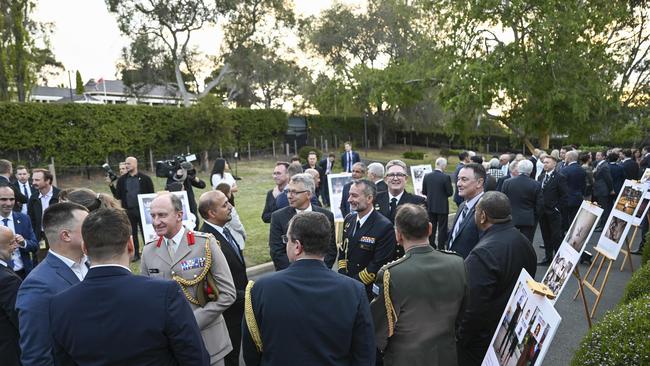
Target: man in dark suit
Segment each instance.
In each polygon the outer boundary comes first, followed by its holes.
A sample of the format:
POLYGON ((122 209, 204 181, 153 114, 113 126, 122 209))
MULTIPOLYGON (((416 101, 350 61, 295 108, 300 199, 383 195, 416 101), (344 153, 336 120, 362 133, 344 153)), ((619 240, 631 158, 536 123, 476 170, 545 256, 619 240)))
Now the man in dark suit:
POLYGON ((537 224, 543 210, 543 197, 540 183, 531 178, 532 163, 528 160, 523 160, 516 163, 515 169, 511 172, 513 176, 505 181, 502 188, 502 192, 507 196, 511 203, 512 217, 512 223, 532 244, 537 224))
POLYGON ((545 257, 537 264, 546 266, 550 264, 554 255, 558 250, 562 240, 562 212, 564 211, 567 200, 567 188, 565 176, 556 171, 557 160, 551 155, 546 155, 543 159, 543 168, 544 172, 539 175, 538 182, 540 182, 542 190, 544 207, 540 220, 540 229, 544 243, 545 253, 545 257))
POLYGON ((637 180, 641 178, 640 174, 641 174, 639 165, 633 157, 633 152, 629 149, 624 149, 622 152, 624 156, 622 163, 621 163, 625 171, 625 179, 632 180, 637 180))
POLYGON ((284 250, 284 243, 281 237, 287 233, 289 219, 298 214, 308 211, 322 212, 330 220, 332 231, 330 245, 325 258, 326 265, 331 269, 336 259, 336 248, 334 228, 334 216, 330 211, 314 205, 310 203, 311 196, 314 194, 315 184, 311 175, 304 173, 292 176, 288 185, 288 193, 289 206, 275 211, 272 215, 269 236, 269 244, 270 254, 276 271, 282 270, 288 267, 290 263, 284 250))
MULTIPOLYGON (((302 166, 304 173, 308 169, 315 169, 318 173, 319 177, 323 177, 325 171, 321 169, 320 165, 318 163, 318 157, 317 152, 312 150, 308 152, 307 163, 302 166)), ((315 193, 314 197, 319 198, 322 193, 319 184, 317 184, 315 193)))
POLYGON ((566 151, 565 158, 566 165, 560 170, 560 173, 565 176, 567 187, 567 199, 568 197, 566 208, 563 213, 562 231, 567 231, 576 215, 583 200, 583 196, 586 188, 586 171, 577 163, 579 153, 576 150, 566 151))
MULTIPOLYGON (((406 164, 400 160, 391 160, 386 165, 386 175, 385 180, 388 187, 388 191, 377 194, 375 201, 375 209, 387 218, 393 223, 397 209, 400 205, 408 203, 424 206, 426 206, 426 198, 404 191, 408 180, 408 172, 406 164)), ((400 246, 396 246, 395 258, 399 258, 403 256, 405 250, 400 246)))
POLYGON ((166 178, 165 190, 172 192, 179 191, 186 191, 190 211, 196 218, 198 223, 198 213, 195 195, 193 187, 203 189, 206 187, 206 183, 197 176, 196 171, 191 162, 184 161, 180 164, 180 168, 174 176, 166 178))
POLYGON ((456 252, 464 258, 468 256, 470 252, 479 241, 479 234, 478 229, 473 219, 474 215, 474 209, 476 204, 484 192, 483 188, 486 175, 485 169, 480 165, 475 163, 465 164, 458 174, 457 189, 459 194, 464 200, 458 208, 453 225, 449 234, 448 249, 456 252))
MULTIPOLYGON (((13 182, 14 191, 18 191, 25 197, 28 202, 33 194, 37 193, 37 191, 32 185, 29 172, 27 168, 22 165, 16 166, 16 172, 15 176, 17 180, 13 182)), ((27 209, 28 207, 27 203, 22 204, 16 200, 16 204, 14 210, 22 213, 27 215, 28 213, 27 209)))
POLYGON ((244 311, 244 293, 248 280, 245 261, 240 247, 241 243, 237 243, 228 229, 225 225, 231 220, 232 207, 224 193, 217 191, 209 191, 202 194, 199 200, 199 211, 204 221, 201 231, 212 234, 221 244, 221 249, 227 261, 236 291, 236 301, 222 313, 227 326, 233 349, 224 359, 225 365, 238 366, 241 340, 241 327, 244 311))
POLYGON ((593 190, 593 197, 600 207, 604 210, 599 222, 596 227, 595 231, 602 231, 605 223, 608 218, 612 208, 613 197, 615 194, 612 177, 610 172, 610 168, 606 158, 606 152, 602 151, 596 151, 596 166, 593 173, 594 177, 593 190))
POLYGON ((361 179, 353 182, 350 191, 349 201, 353 212, 344 219, 343 244, 339 247, 338 258, 338 272, 361 282, 366 286, 368 299, 372 299, 372 285, 376 278, 376 274, 382 266, 394 258, 396 242, 393 226, 389 220, 374 209, 373 201, 376 194, 375 184, 366 179, 361 179))
POLYGON ((330 206, 329 191, 328 175, 332 173, 335 161, 335 153, 329 153, 328 157, 323 159, 319 161, 319 166, 324 174, 321 174, 321 196, 323 200, 323 204, 326 206, 330 206))
POLYGON ((454 193, 453 200, 458 206, 463 202, 463 198, 458 194, 458 187, 455 185, 458 179, 458 175, 461 169, 467 164, 471 162, 469 154, 466 150, 458 154, 459 162, 456 167, 452 179, 453 183, 456 188, 454 193))
POLYGON ((192 311, 178 284, 173 281, 132 275, 128 265, 135 252, 129 219, 124 211, 110 208, 101 208, 92 212, 83 223, 82 234, 84 240, 83 249, 93 263, 84 281, 57 294, 51 299, 49 323, 52 334, 55 363, 61 365, 94 365, 103 364, 140 365, 209 365, 209 358, 192 311), (118 313, 115 309, 130 309, 118 313))
POLYGON ((368 165, 367 170, 367 179, 375 183, 377 190, 377 194, 388 191, 388 187, 384 179, 385 174, 385 170, 384 166, 380 163, 375 162, 368 165))
MULTIPOLYGON (((87 209, 80 205, 69 202, 50 205, 43 215, 43 228, 51 249, 45 258, 27 277, 23 282, 18 292, 16 303, 19 319, 21 353, 21 361, 23 365, 53 365, 51 335, 49 324, 49 312, 51 298, 56 294, 80 282, 85 276, 88 271, 86 259, 81 247, 83 241, 81 233, 81 224, 88 214, 87 209)), ((125 305, 129 310, 132 306, 125 305)))
POLYGON ((33 186, 37 189, 38 193, 31 196, 28 205, 28 212, 36 238, 40 241, 44 239, 42 219, 45 211, 49 206, 58 203, 60 190, 52 185, 53 180, 53 176, 47 169, 34 169, 32 172, 32 178, 33 186))
POLYGON ((650 168, 650 145, 647 145, 643 147, 642 152, 643 156, 641 161, 640 164, 640 176, 642 176, 647 168, 650 168))
MULTIPOLYGON (((349 193, 352 182, 345 183, 342 189, 342 196, 340 206, 340 210, 344 219, 350 212, 350 205, 348 201, 349 193)), ((356 180, 361 179, 366 175, 366 165, 362 162, 358 162, 353 165, 352 170, 352 180, 356 180)))
POLYGON ((15 210, 19 210, 23 207, 27 207, 28 199, 22 192, 18 187, 13 180, 15 178, 12 176, 13 172, 13 167, 12 163, 8 160, 4 159, 0 159, 0 185, 5 186, 10 186, 14 191, 16 201, 15 210))
POLYGON ((422 186, 422 193, 427 196, 426 202, 429 220, 432 225, 432 232, 428 242, 435 248, 442 249, 446 249, 448 238, 448 225, 449 203, 448 198, 453 194, 453 190, 450 177, 445 172, 447 165, 447 159, 440 157, 435 161, 435 170, 425 175, 422 186), (436 231, 437 231, 438 244, 436 247, 436 231))
POLYGON ((38 243, 32 228, 31 222, 28 216, 13 210, 15 202, 14 196, 14 192, 10 187, 4 186, 0 186, 0 216, 1 226, 8 227, 14 234, 18 245, 11 258, 11 269, 23 279, 32 270, 33 266, 32 260, 30 254, 35 254, 38 249, 38 243))
POLYGON ((140 260, 140 249, 138 236, 141 232, 142 227, 139 207, 137 195, 140 194, 154 193, 154 186, 150 177, 145 174, 139 172, 138 167, 138 160, 134 157, 127 157, 125 161, 126 165, 127 173, 118 178, 116 185, 116 194, 114 196, 121 201, 122 207, 126 211, 132 226, 132 235, 134 239, 135 251, 134 261, 140 260))
POLYGON ((352 150, 351 143, 347 140, 344 144, 345 150, 341 156, 341 161, 342 167, 344 172, 352 172, 353 165, 361 161, 358 153, 352 150))
POLYGON ((609 170, 612 178, 613 188, 615 195, 618 195, 624 183, 625 179, 625 171, 623 167, 618 164, 619 155, 614 152, 610 152, 607 156, 609 170))
POLYGON ((275 166, 272 174, 275 185, 275 187, 267 192, 264 209, 262 215, 262 221, 266 223, 270 223, 272 213, 277 209, 276 204, 276 198, 284 191, 289 179, 287 172, 289 165, 287 162, 277 162, 275 166))
POLYGON ((362 284, 329 270, 323 260, 329 250, 332 232, 331 221, 319 212, 307 212, 296 216, 290 220, 287 234, 284 238, 286 255, 292 263, 287 269, 262 278, 255 283, 250 282, 246 290, 247 309, 243 326, 243 353, 246 366, 261 365, 374 365, 376 351, 368 302, 362 284))
POLYGON ((459 366, 480 365, 520 273, 523 268, 534 278, 536 270, 536 254, 530 242, 514 226, 511 221, 511 210, 509 200, 503 193, 492 191, 484 194, 476 206, 476 214, 473 218, 483 234, 480 241, 465 260, 468 275, 469 293, 469 301, 458 325, 458 346, 459 366))
POLYGON ((8 265, 13 253, 17 247, 15 236, 9 228, 0 225, 0 359, 4 365, 11 366, 16 366, 20 365, 19 331, 17 312, 15 310, 15 302, 17 292, 22 280, 8 265))

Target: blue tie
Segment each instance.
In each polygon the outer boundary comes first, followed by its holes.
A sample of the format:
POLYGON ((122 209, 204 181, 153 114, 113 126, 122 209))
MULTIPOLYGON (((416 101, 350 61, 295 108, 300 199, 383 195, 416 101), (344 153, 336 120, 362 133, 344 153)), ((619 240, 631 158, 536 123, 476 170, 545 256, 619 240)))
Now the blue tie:
POLYGON ((22 185, 23 189, 23 194, 26 198, 30 198, 28 192, 26 185, 27 184, 24 184, 22 185))
POLYGON ((6 218, 2 219, 2 220, 5 227, 8 227, 8 221, 9 219, 7 218, 6 218))
POLYGON ((233 237, 228 228, 224 227, 223 228, 223 233, 226 239, 234 251, 241 262, 243 262, 243 258, 241 256, 240 252, 239 247, 233 237))

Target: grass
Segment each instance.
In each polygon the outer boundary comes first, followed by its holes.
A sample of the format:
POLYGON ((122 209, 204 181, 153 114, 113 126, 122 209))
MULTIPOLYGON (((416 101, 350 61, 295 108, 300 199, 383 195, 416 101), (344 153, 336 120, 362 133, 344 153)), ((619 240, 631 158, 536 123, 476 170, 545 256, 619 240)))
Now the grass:
MULTIPOLYGON (((264 223, 261 219, 261 214, 264 207, 266 192, 273 187, 271 173, 275 164, 276 159, 260 159, 251 161, 243 160, 238 163, 237 170, 237 175, 242 178, 237 183, 239 190, 236 194, 236 207, 247 234, 246 246, 244 252, 248 267, 270 261, 268 246, 269 225, 264 223)), ((76 176, 74 177, 59 177, 59 188, 78 187, 86 187, 98 192, 111 194, 103 176, 88 178, 76 176)), ((367 157, 364 151, 360 151, 362 159, 376 161, 384 163, 392 159, 401 159, 402 153, 407 150, 400 146, 391 146, 381 150, 369 150, 367 157)), ((431 149, 425 150, 419 147, 414 149, 427 153, 429 157, 422 161, 403 159, 408 165, 434 164, 438 151, 431 149)), ((202 193, 210 189, 209 175, 205 173, 199 173, 199 177, 207 183, 207 187, 201 190, 194 187, 195 196, 198 199, 202 193)), ((155 190, 163 190, 166 181, 147 172, 153 178, 155 190)), ((448 172, 453 173, 458 157, 449 157, 448 172)), ((139 273, 139 263, 134 263, 131 267, 134 273, 139 273)), ((455 212, 456 206, 450 198, 450 212, 455 212)), ((412 191, 412 186, 410 181, 407 186, 407 190, 412 191)), ((340 170, 340 163, 337 158, 337 164, 335 168, 340 170)))

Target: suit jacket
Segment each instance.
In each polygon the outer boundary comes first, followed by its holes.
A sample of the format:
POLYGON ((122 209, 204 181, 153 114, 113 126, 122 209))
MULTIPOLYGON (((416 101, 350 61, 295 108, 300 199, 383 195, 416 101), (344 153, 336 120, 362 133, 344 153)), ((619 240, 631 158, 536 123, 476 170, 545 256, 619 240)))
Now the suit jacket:
POLYGON ((542 187, 544 210, 545 213, 550 213, 554 211, 561 212, 566 207, 567 197, 567 190, 566 177, 556 171, 551 172, 551 177, 544 187, 543 183, 546 173, 539 174, 538 181, 542 187))
POLYGON ((453 195, 453 190, 450 177, 446 174, 438 170, 433 170, 435 171, 426 174, 423 180, 422 187, 422 193, 428 197, 426 199, 428 212, 438 214, 449 214, 449 203, 448 198, 453 195))
POLYGON ((21 186, 18 180, 11 183, 14 192, 19 192, 24 199, 25 200, 19 200, 17 196, 15 201, 14 211, 21 212, 24 205, 27 205, 29 198, 35 194, 38 194, 38 192, 32 185, 30 178, 27 183, 27 186, 29 190, 29 196, 25 196, 21 186))
POLYGON ((645 171, 645 169, 650 168, 650 153, 647 153, 642 159, 639 165, 640 165, 640 168, 639 177, 641 177, 645 171))
POLYGON ((572 163, 571 164, 561 169, 560 174, 562 174, 566 177, 567 189, 567 207, 577 207, 581 205, 586 187, 586 173, 578 163, 572 163))
POLYGON ((467 202, 463 202, 458 208, 457 214, 455 215, 454 222, 449 231, 449 241, 448 246, 449 250, 456 252, 464 258, 466 258, 479 240, 479 231, 474 220, 475 207, 476 203, 467 213, 464 219, 460 224, 459 230, 457 236, 452 240, 452 236, 454 228, 459 217, 459 214, 467 204, 467 202))
MULTIPOLYGON (((43 210, 41 201, 39 197, 40 193, 38 192, 31 196, 28 203, 28 215, 31 221, 33 230, 38 241, 44 239, 42 235, 42 222, 43 210)), ((52 205, 59 202, 58 196, 60 191, 57 187, 52 186, 52 196, 48 205, 52 205)))
POLYGON ((531 156, 528 160, 533 164, 533 168, 530 174, 530 178, 535 179, 537 175, 537 163, 538 159, 534 156, 531 156))
POLYGON ((608 163, 608 164, 613 183, 613 188, 617 195, 619 193, 624 183, 625 179, 625 172, 624 168, 620 165, 613 162, 608 163))
POLYGON ((459 353, 467 355, 479 365, 483 358, 513 289, 523 267, 534 278, 537 267, 535 251, 528 239, 524 236, 510 223, 494 224, 485 231, 479 243, 465 260, 469 285, 469 301, 465 311, 459 321, 458 334, 459 353))
POLYGON ((511 205, 511 212, 513 226, 536 226, 543 209, 543 195, 540 183, 528 176, 520 175, 506 180, 503 185, 502 191, 509 198, 511 205))
POLYGON ((194 365, 209 365, 209 358, 191 309, 177 282, 132 275, 127 269, 117 266, 91 268, 84 281, 54 296, 50 305, 50 328, 52 332, 54 355, 57 365, 194 365), (116 313, 115 309, 129 309, 116 313))
POLYGON ((25 240, 25 248, 19 248, 21 259, 23 263, 23 268, 27 275, 33 268, 33 264, 31 259, 30 252, 35 253, 39 250, 39 245, 33 230, 31 221, 28 215, 13 211, 12 213, 15 231, 15 234, 19 234, 23 236, 25 240))
POLYGON ((622 162, 622 165, 625 171, 625 178, 628 179, 632 180, 636 180, 640 179, 640 170, 639 166, 633 158, 626 160, 622 162))
POLYGON ((614 190, 613 181, 610 171, 609 165, 606 161, 598 165, 594 172, 593 195, 597 197, 606 197, 610 196, 610 193, 614 190))
POLYGON ((375 183, 377 192, 377 194, 388 191, 388 187, 385 181, 383 180, 381 180, 375 183))
MULTIPOLYGON (((127 209, 136 209, 139 207, 128 207, 127 202, 127 192, 126 181, 129 176, 128 173, 119 177, 116 183, 116 191, 114 195, 116 199, 121 200, 122 208, 127 209)), ((147 175, 139 172, 135 175, 139 178, 139 194, 154 193, 154 186, 151 178, 147 175)))
POLYGON ((342 189, 342 195, 340 205, 340 207, 339 207, 343 217, 346 217, 350 212, 350 207, 348 202, 349 194, 350 189, 353 182, 351 181, 345 184, 342 189))
POLYGON ((206 233, 212 234, 220 244, 221 250, 226 259, 233 281, 236 291, 236 303, 240 302, 243 307, 244 291, 248 281, 245 260, 243 256, 243 252, 239 248, 235 249, 228 243, 227 239, 212 226, 207 224, 204 222, 200 231, 206 233))
POLYGON ((388 365, 426 365, 437 366, 456 365, 455 322, 461 312, 468 293, 465 266, 462 258, 451 252, 438 251, 427 245, 409 249, 402 258, 384 266, 378 275, 375 285, 378 295, 370 305, 374 324, 377 347, 384 352, 384 362, 388 365), (384 284, 384 274, 389 271, 390 301, 397 315, 393 336, 389 337, 384 284))
MULTIPOLYGON (((288 267, 290 263, 286 253, 286 246, 282 241, 281 236, 286 235, 290 219, 296 214, 296 209, 291 207, 286 207, 276 211, 272 215, 269 236, 269 243, 270 255, 273 261, 276 271, 282 270, 288 267)), ((329 210, 316 206, 312 205, 312 210, 326 215, 330 224, 330 244, 324 261, 329 268, 333 266, 337 253, 334 218, 333 214, 329 210)))
POLYGON ((11 269, 0 264, 0 359, 2 363, 9 366, 20 365, 19 329, 18 316, 15 307, 16 297, 18 289, 22 281, 20 277, 14 273, 11 269))
POLYGON ((243 354, 246 365, 308 365, 312 366, 327 365, 374 365, 376 351, 368 302, 362 284, 329 270, 323 262, 315 259, 303 259, 295 262, 286 269, 262 278, 253 285, 249 296, 262 344, 262 353, 258 352, 252 339, 247 318, 243 325, 243 354))
POLYGON ((40 262, 23 282, 18 292, 16 302, 16 310, 18 311, 19 321, 21 356, 22 365, 53 365, 51 335, 49 324, 49 309, 51 298, 58 293, 80 282, 78 278, 70 268, 61 260, 49 252, 44 260, 40 262))
MULTIPOLYGON (((391 212, 390 209, 390 197, 388 191, 377 194, 377 195, 374 201, 375 210, 377 210, 383 215, 391 221, 391 223, 394 223, 395 214, 395 210, 391 212)), ((404 191, 400 199, 397 203, 397 207, 404 204, 409 203, 419 205, 426 207, 426 198, 404 191)))
MULTIPOLYGON (((185 233, 172 260, 166 246, 161 239, 147 243, 143 250, 140 269, 142 275, 159 278, 171 279, 174 274, 191 281, 202 272, 205 267, 206 252, 205 248, 208 243, 212 256, 212 264, 208 275, 212 275, 218 290, 218 298, 214 301, 210 301, 203 307, 193 304, 191 306, 210 357, 210 363, 213 364, 223 359, 232 349, 226 326, 222 314, 236 300, 236 292, 226 259, 219 245, 213 235, 194 231, 195 244, 189 245, 187 229, 183 229, 185 233)), ((197 285, 187 289, 191 296, 196 297, 197 285)))
POLYGON ((354 151, 351 151, 352 157, 352 159, 350 163, 348 160, 347 152, 344 152, 341 156, 341 165, 343 169, 344 172, 351 172, 352 165, 356 163, 361 161, 358 153, 354 151), (349 164, 349 170, 345 169, 347 168, 349 164))
POLYGON ((273 196, 273 190, 275 189, 270 189, 267 193, 265 201, 265 205, 262 214, 262 221, 266 223, 270 223, 271 221, 271 217, 272 213, 276 210, 276 197, 273 196))

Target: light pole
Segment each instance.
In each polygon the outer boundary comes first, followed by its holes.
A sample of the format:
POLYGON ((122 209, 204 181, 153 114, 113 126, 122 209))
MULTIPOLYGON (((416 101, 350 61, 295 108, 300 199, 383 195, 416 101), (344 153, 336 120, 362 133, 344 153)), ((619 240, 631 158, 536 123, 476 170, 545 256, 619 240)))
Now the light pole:
POLYGON ((367 124, 368 113, 367 110, 364 114, 364 137, 365 153, 366 158, 368 155, 368 143, 367 124))

